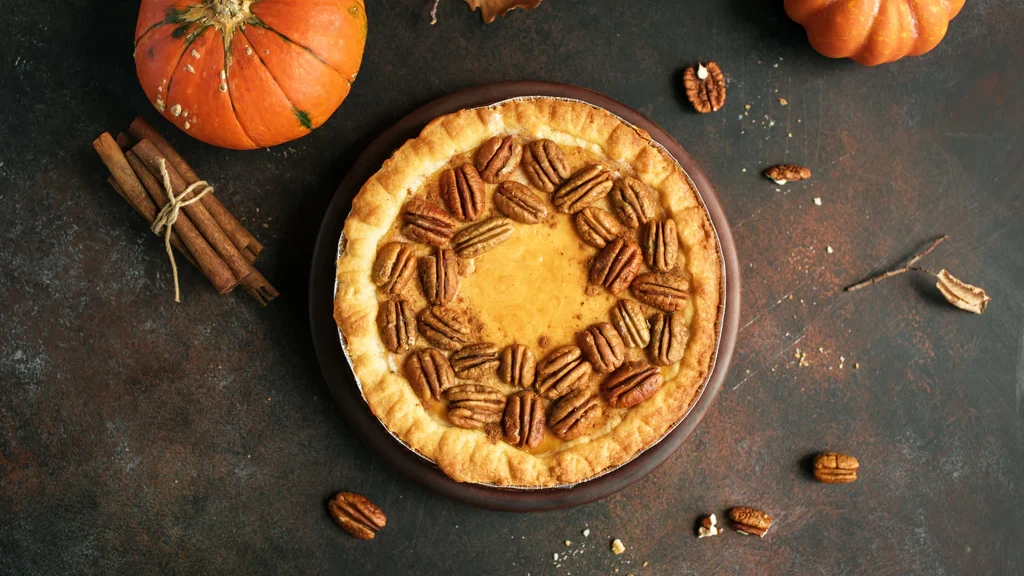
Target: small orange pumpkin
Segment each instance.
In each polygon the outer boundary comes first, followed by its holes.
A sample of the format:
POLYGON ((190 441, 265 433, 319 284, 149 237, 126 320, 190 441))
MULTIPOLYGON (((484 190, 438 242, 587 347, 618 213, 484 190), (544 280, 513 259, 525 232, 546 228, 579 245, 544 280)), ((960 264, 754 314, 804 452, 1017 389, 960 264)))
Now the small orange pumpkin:
POLYGON ((848 57, 861 64, 871 66, 894 61, 908 55, 915 56, 925 53, 937 46, 946 33, 949 21, 955 17, 963 7, 965 0, 785 0, 785 9, 790 18, 804 26, 811 44, 819 53, 832 58, 848 57))
POLYGON ((367 23, 363 0, 142 0, 135 36, 135 58, 137 74, 147 97, 166 118, 195 138, 214 145, 237 149, 248 149, 274 145, 301 137, 327 120, 346 97, 360 65, 367 35, 367 23))

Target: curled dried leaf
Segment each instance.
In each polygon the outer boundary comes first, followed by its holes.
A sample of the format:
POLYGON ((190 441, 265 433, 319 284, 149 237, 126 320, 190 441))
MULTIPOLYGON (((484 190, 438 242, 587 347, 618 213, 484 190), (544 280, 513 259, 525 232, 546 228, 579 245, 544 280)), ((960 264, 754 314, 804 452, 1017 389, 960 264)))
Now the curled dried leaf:
POLYGON ((942 269, 937 275, 937 287, 948 302, 961 309, 978 314, 982 314, 991 300, 983 289, 963 282, 942 269))
POLYGON ((472 10, 480 9, 482 17, 485 23, 490 23, 494 21, 496 17, 503 16, 512 10, 517 8, 530 9, 537 7, 543 0, 464 0, 472 10))

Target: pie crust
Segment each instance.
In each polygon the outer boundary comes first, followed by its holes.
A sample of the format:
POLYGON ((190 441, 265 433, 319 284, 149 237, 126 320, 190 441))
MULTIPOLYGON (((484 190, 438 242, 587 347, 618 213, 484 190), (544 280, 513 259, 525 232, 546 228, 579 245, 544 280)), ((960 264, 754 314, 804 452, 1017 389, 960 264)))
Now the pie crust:
MULTIPOLYGON (((723 265, 718 239, 708 215, 688 177, 671 156, 646 133, 602 109, 581 101, 532 96, 438 117, 396 151, 356 194, 340 240, 334 314, 343 345, 365 400, 376 417, 408 447, 433 462, 455 481, 525 488, 565 486, 591 479, 624 464, 659 441, 681 421, 699 396, 714 364, 720 332, 723 265), (616 179, 629 175, 640 180, 652 191, 662 217, 674 219, 679 234, 679 269, 690 277, 690 296, 684 314, 690 334, 682 359, 672 365, 659 367, 665 382, 649 399, 628 409, 611 408, 599 394, 604 411, 601 422, 582 437, 563 442, 546 431, 544 441, 534 450, 519 449, 503 439, 499 428, 465 429, 454 426, 445 416, 444 401, 422 401, 403 374, 404 355, 388 351, 377 327, 378 310, 387 297, 370 278, 380 246, 393 241, 409 242, 421 257, 434 250, 401 234, 401 210, 411 198, 437 199, 441 172, 469 161, 480 146, 495 135, 511 135, 524 146, 543 137, 557 143, 569 156, 573 173, 596 161, 611 169, 616 179)), ((491 251, 461 262, 462 277, 455 303, 469 312, 474 338, 504 347, 515 342, 529 346, 540 362, 552 349, 577 342, 576 335, 597 322, 609 322, 609 312, 619 298, 634 298, 628 290, 616 297, 603 288, 587 285, 588 269, 598 250, 584 243, 573 226, 573 217, 554 210, 549 194, 532 186, 519 166, 510 179, 526 184, 548 204, 549 215, 543 223, 528 225, 517 223, 511 238, 491 251)), ((402 294, 417 311, 429 307, 418 280, 413 278, 402 294)), ((494 184, 487 184, 485 217, 495 215, 494 184)), ((511 394, 516 389, 491 376, 485 383, 511 394)), ((647 357, 642 349, 629 348, 626 360, 641 360, 647 357)), ((593 372, 589 384, 596 390, 607 375, 593 372)), ((595 204, 611 211, 606 197, 595 204)), ((416 348, 428 345, 420 335, 416 348)), ((457 229, 472 224, 456 220, 457 229)))

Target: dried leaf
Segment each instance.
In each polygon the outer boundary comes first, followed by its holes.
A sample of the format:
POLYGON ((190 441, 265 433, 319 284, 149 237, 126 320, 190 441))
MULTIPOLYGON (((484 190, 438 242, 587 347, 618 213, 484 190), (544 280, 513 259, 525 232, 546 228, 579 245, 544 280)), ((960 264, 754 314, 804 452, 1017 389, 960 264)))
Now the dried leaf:
POLYGON ((936 286, 945 298, 952 304, 961 309, 981 315, 991 300, 982 289, 965 283, 954 277, 943 268, 936 276, 938 280, 936 286))
POLYGON ((542 0, 464 0, 472 10, 480 9, 482 17, 485 23, 490 23, 494 21, 496 17, 503 16, 510 11, 517 8, 531 9, 536 7, 540 4, 542 0))

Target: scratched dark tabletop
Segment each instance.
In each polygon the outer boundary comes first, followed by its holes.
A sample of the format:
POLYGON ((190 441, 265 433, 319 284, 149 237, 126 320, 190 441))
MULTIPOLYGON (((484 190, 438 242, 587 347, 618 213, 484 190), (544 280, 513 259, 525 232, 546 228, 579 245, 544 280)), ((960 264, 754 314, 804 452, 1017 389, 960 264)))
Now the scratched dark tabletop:
POLYGON ((265 151, 217 150, 157 124, 267 247, 258 265, 284 295, 263 310, 241 295, 219 297, 194 269, 182 267, 182 304, 173 304, 170 271, 161 244, 105 182, 107 174, 89 144, 101 132, 123 130, 138 112, 158 120, 136 81, 131 51, 137 2, 6 0, 0 24, 0 340, 0 574, 637 574, 1019 574, 1024 572, 1024 114, 1024 13, 1017 0, 970 0, 939 48, 925 56, 873 69, 818 56, 775 0, 621 2, 550 0, 486 26, 458 0, 443 0, 435 27, 428 25, 427 0, 370 2, 370 35, 362 68, 348 100, 324 126, 306 138, 265 151), (307 276, 317 226, 341 178, 373 137, 419 105, 467 86, 518 78, 574 83, 606 94, 640 111, 672 133, 706 171, 730 219, 743 269, 742 327, 729 376, 715 406, 677 454, 645 479, 607 499, 558 513, 514 514, 475 509, 436 495, 388 468, 354 434, 333 405, 314 356, 307 318, 307 276), (849 295, 841 287, 891 265, 940 233, 951 237, 922 263, 985 288, 994 301, 981 317, 945 305, 925 278, 903 276, 849 295), (325 500, 339 489, 363 492, 387 513, 387 526, 372 543, 353 540, 326 515, 325 500), (728 101, 718 114, 696 115, 680 93, 680 70, 700 58, 717 60, 728 77, 728 101), (696 517, 740 504, 764 508, 777 519, 765 540, 727 533, 697 541, 696 517), (863 465, 856 484, 819 485, 809 477, 807 456, 828 449, 853 453, 863 465), (810 166, 815 178, 778 189, 759 172, 783 160, 810 166), (611 538, 621 538, 628 550, 617 557, 608 550, 611 538))

